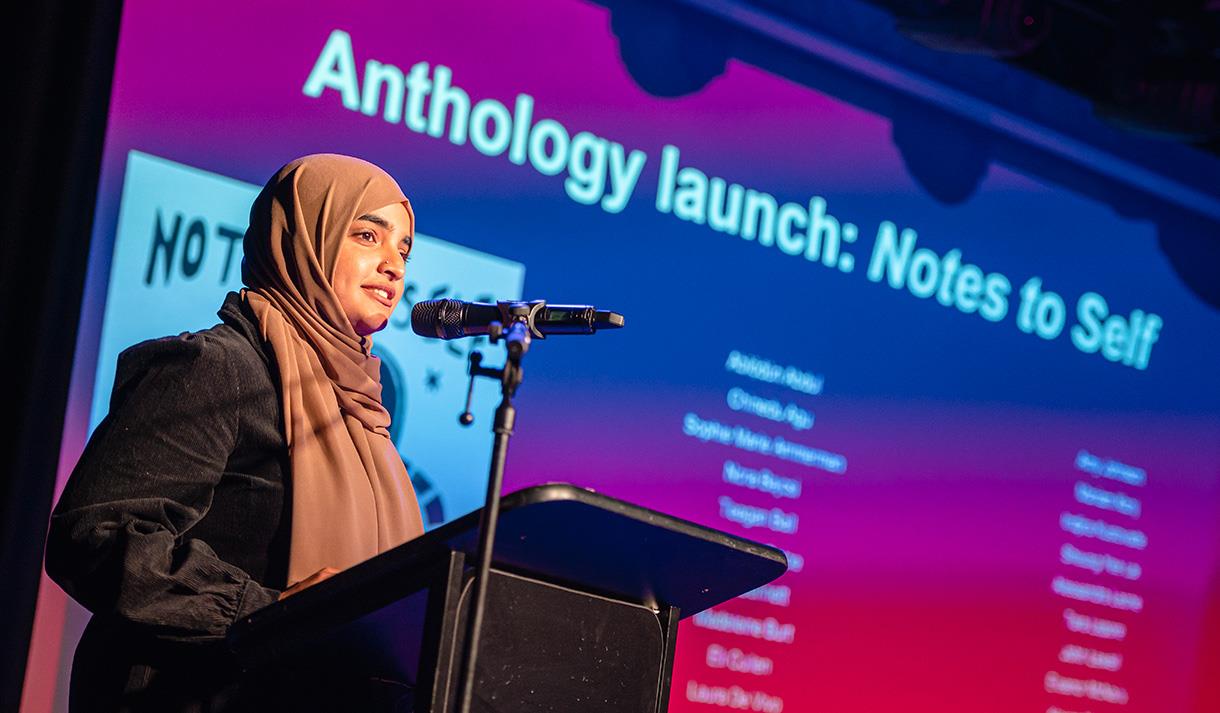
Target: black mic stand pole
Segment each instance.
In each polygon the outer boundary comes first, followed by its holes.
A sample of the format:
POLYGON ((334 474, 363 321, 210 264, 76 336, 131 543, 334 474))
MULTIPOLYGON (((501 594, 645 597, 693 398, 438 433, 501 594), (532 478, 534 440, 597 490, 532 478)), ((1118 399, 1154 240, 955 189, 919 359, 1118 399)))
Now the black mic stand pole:
POLYGON ((500 303, 508 326, 493 324, 489 334, 492 344, 501 338, 506 342, 507 356, 503 368, 495 369, 481 366, 481 356, 477 351, 470 354, 470 388, 468 392, 466 409, 459 419, 464 426, 474 422, 469 409, 475 376, 498 378, 501 384, 502 399, 496 411, 493 427, 494 439, 485 503, 482 511, 473 598, 468 616, 459 680, 457 713, 470 713, 473 697, 479 636, 485 609, 488 580, 496 532, 507 447, 513 431, 515 412, 512 399, 523 378, 521 362, 531 342, 532 320, 545 304, 500 303))

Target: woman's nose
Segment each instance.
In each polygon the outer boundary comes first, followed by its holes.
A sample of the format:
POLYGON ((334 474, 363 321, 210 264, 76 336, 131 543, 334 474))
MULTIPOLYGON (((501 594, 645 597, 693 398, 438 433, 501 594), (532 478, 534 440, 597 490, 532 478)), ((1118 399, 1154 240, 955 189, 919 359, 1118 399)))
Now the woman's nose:
POLYGON ((386 257, 382 262, 380 266, 380 271, 384 274, 392 279, 402 279, 405 272, 405 262, 396 251, 392 256, 386 257))

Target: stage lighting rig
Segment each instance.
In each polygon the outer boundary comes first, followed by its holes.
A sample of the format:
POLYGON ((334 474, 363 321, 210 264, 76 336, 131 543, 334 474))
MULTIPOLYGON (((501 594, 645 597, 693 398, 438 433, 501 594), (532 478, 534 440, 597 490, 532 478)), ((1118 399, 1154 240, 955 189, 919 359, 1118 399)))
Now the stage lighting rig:
POLYGON ((1220 140, 1220 1, 1189 3, 1171 3, 1159 8, 1141 7, 1131 9, 1116 18, 1115 39, 1107 73, 1095 101, 1097 115, 1112 123, 1147 135, 1196 142, 1220 140))
POLYGON ((895 13, 897 29, 908 38, 933 49, 1008 58, 1021 56, 1030 52, 1046 39, 1049 33, 1054 10, 1047 0, 902 0, 884 3, 895 13))

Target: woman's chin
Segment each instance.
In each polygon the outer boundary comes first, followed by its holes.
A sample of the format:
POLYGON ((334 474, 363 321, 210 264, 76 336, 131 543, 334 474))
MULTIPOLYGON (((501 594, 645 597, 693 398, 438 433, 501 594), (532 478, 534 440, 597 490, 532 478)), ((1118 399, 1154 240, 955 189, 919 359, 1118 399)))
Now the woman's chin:
POLYGON ((382 315, 371 316, 363 318, 357 322, 353 323, 353 327, 358 336, 367 337, 375 333, 384 329, 388 324, 388 316, 382 315))

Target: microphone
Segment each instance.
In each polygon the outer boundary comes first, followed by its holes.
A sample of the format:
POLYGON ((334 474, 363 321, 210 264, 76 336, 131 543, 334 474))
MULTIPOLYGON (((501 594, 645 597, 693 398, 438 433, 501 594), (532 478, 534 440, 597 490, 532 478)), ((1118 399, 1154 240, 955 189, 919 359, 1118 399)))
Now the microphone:
POLYGON ((535 338, 544 338, 548 335, 577 334, 592 334, 601 329, 620 328, 624 326, 624 318, 621 314, 584 305, 549 305, 542 301, 504 301, 494 304, 464 301, 453 299, 439 299, 417 302, 412 309, 411 323, 414 333, 427 338, 452 339, 490 334, 494 322, 506 327, 513 321, 510 313, 521 314, 521 308, 527 308, 530 331, 535 338))

